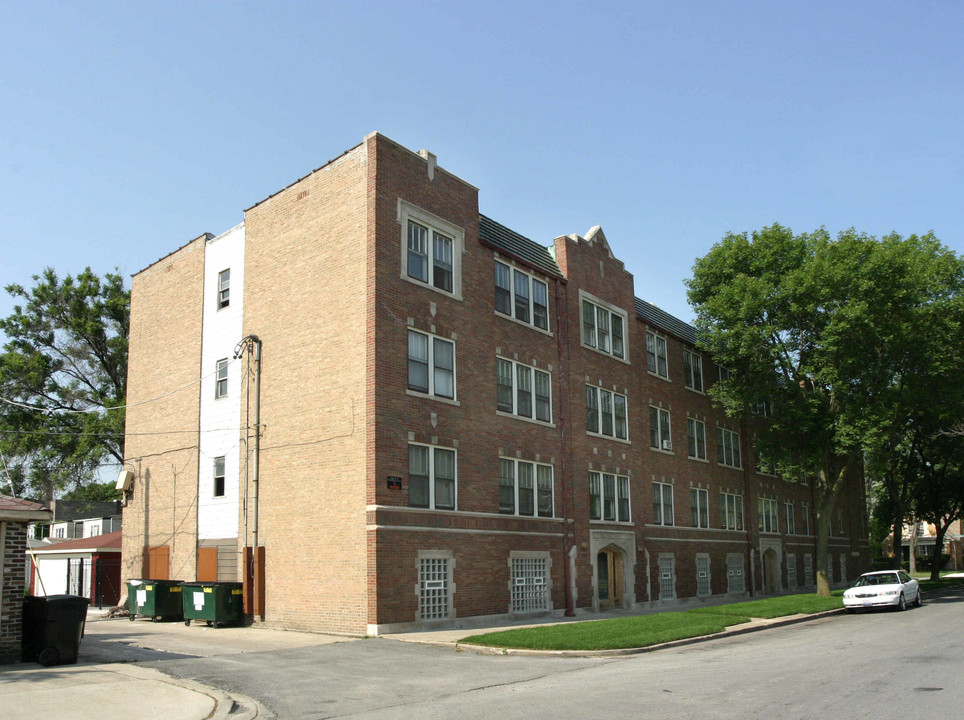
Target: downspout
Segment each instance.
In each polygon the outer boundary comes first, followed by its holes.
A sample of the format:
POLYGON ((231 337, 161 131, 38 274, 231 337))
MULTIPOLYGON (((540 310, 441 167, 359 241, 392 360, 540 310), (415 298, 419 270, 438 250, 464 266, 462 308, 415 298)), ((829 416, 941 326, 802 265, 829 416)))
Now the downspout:
POLYGON ((252 506, 253 521, 252 528, 254 575, 254 596, 259 614, 264 615, 264 610, 259 601, 262 591, 262 570, 259 550, 259 489, 260 433, 261 429, 260 412, 261 340, 253 334, 250 338, 249 352, 253 351, 255 367, 252 405, 253 409, 254 431, 251 474, 253 491, 252 506))
POLYGON ((569 400, 568 379, 564 370, 565 366, 564 360, 567 335, 560 307, 560 282, 557 278, 554 283, 558 366, 560 397, 559 433, 561 449, 561 486, 563 497, 563 522, 564 578, 566 598, 565 617, 571 617, 575 615, 571 572, 570 568, 572 545, 570 525, 570 484, 568 480, 569 467, 567 462, 568 452, 566 430, 569 400))

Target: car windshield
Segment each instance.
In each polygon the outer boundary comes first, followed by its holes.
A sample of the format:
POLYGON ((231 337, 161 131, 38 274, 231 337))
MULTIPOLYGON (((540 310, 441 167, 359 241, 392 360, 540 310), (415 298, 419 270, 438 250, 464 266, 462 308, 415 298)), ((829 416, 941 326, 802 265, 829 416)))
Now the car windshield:
POLYGON ((885 573, 887 574, 868 575, 862 576, 855 582, 855 587, 860 587, 876 585, 882 585, 899 584, 899 579, 896 573, 885 573))

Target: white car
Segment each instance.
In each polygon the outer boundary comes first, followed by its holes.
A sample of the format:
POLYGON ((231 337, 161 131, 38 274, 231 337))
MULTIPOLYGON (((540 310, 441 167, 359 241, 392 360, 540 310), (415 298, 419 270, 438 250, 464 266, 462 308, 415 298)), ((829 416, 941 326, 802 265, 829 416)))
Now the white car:
POLYGON ((919 607, 923 604, 918 581, 902 570, 886 570, 866 573, 860 576, 853 585, 844 592, 843 602, 847 612, 855 612, 860 609, 887 606, 903 611, 909 603, 919 607))

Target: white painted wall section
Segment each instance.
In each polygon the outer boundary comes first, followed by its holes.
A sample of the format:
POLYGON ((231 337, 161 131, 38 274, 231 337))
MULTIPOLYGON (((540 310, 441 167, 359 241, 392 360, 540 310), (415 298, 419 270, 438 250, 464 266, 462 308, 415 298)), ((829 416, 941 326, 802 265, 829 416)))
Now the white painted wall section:
POLYGON ((204 307, 202 329, 201 385, 198 496, 198 540, 238 537, 240 491, 241 417, 244 366, 243 359, 234 360, 235 349, 242 337, 245 233, 243 223, 206 242, 205 253, 204 286, 204 307), (215 398, 217 362, 228 359, 227 396, 215 398), (225 459, 225 485, 223 497, 215 497, 214 464, 219 456, 225 459), (219 309, 219 275, 230 268, 230 297, 228 306, 219 309))

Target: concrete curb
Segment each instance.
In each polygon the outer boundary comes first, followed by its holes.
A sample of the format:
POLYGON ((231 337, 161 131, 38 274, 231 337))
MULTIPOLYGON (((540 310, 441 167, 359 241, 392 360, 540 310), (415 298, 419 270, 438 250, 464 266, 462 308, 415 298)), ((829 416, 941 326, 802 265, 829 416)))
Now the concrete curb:
POLYGON ((772 628, 798 624, 845 613, 844 608, 819 613, 789 616, 780 618, 752 620, 748 623, 731 626, 718 633, 688 638, 642 647, 592 651, 562 650, 537 650, 504 648, 467 644, 457 642, 453 645, 457 651, 471 651, 478 654, 497 655, 567 657, 597 657, 601 658, 629 656, 689 645, 712 640, 752 633, 772 628))
POLYGON ((253 720, 259 717, 271 717, 258 702, 245 696, 230 695, 218 689, 188 679, 176 678, 155 669, 136 665, 118 664, 109 666, 112 672, 128 676, 141 681, 158 682, 188 690, 209 697, 215 704, 215 708, 206 720, 253 720))

